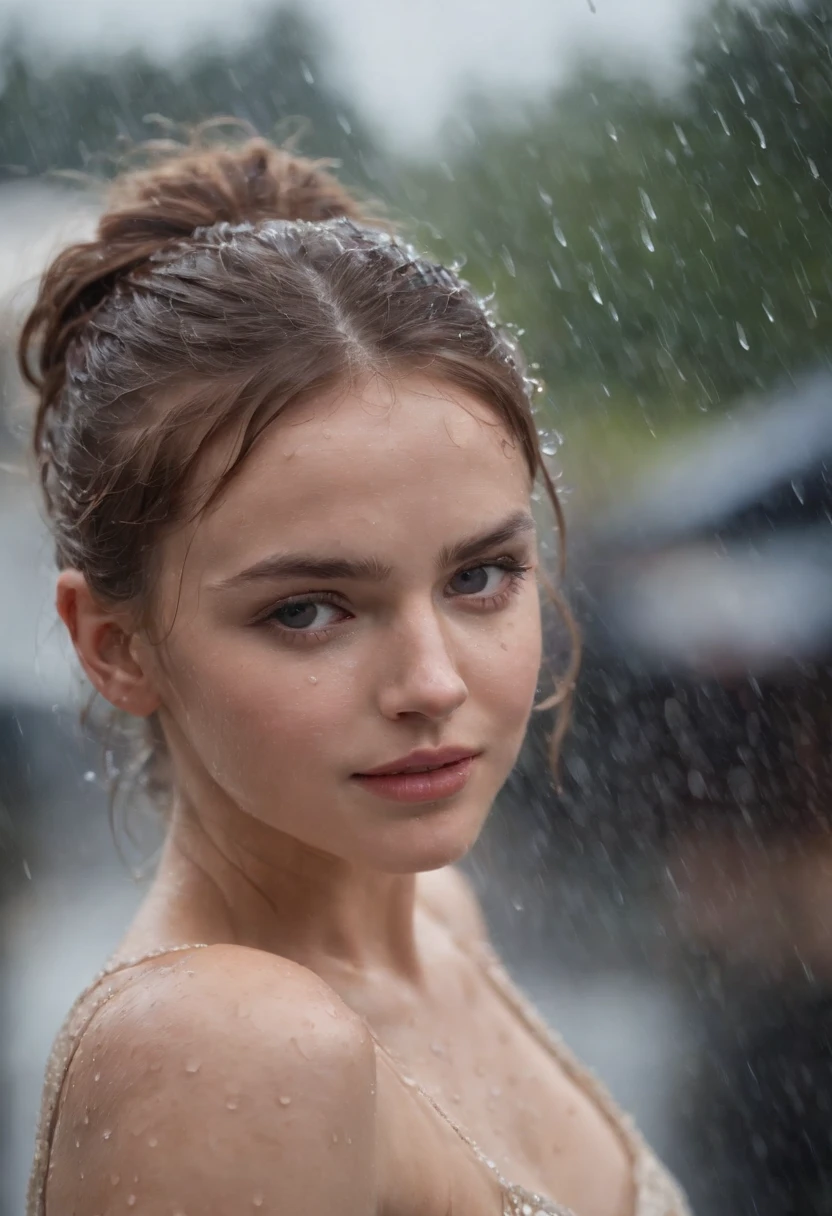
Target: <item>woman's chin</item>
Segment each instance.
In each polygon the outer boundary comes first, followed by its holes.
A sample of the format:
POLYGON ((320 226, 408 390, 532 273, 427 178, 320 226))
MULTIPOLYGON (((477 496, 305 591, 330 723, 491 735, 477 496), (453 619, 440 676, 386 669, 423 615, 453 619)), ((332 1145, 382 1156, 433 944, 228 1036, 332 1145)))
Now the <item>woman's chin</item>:
POLYGON ((375 841, 376 868, 389 873, 416 873, 438 869, 457 862, 469 852, 480 834, 486 815, 480 810, 475 814, 460 807, 448 808, 438 813, 435 806, 423 814, 384 832, 382 838, 375 841))

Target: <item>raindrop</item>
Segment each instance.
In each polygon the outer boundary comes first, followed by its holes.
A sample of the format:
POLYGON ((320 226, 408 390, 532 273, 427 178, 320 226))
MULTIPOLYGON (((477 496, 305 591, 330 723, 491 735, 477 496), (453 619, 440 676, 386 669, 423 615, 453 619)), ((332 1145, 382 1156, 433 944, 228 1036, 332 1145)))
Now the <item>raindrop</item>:
POLYGON ((548 263, 548 268, 551 276, 557 288, 562 289, 562 283, 560 278, 551 263, 548 263))
POLYGON ((719 109, 715 109, 715 112, 726 135, 730 136, 731 132, 729 128, 726 120, 723 114, 719 109))
POLYGON ((674 130, 679 141, 683 148, 689 151, 691 149, 682 127, 678 123, 674 123, 674 130))
POLYGON ((553 204, 553 201, 551 197, 542 187, 538 186, 538 194, 541 201, 547 208, 551 208, 553 204))
POLYGON ((814 178, 818 179, 820 175, 818 168, 815 162, 812 158, 808 158, 808 164, 811 172, 814 178))
POLYGON ((739 322, 736 326, 739 344, 746 351, 750 350, 750 345, 745 331, 743 327, 739 322))
POLYGON ((563 247, 567 247, 567 239, 560 225, 557 220, 553 220, 553 231, 556 239, 563 247))
POLYGON ((310 85, 314 83, 314 75, 309 66, 305 61, 300 61, 300 68, 301 74, 305 82, 310 85))
POLYGON ((763 310, 768 320, 773 324, 775 319, 771 310, 767 304, 763 301, 762 306, 763 310))
POLYGON ((639 193, 643 207, 649 218, 655 220, 658 218, 651 200, 648 194, 643 188, 639 187, 639 193))
POLYGON ((589 290, 592 297, 599 305, 603 305, 603 299, 597 286, 594 280, 589 282, 589 290))
POLYGON ((338 123, 347 135, 352 134, 352 127, 349 121, 345 115, 340 112, 337 116, 338 123))
POLYGON ((749 121, 752 127, 757 135, 761 149, 766 149, 767 145, 764 133, 759 123, 756 119, 751 118, 749 121))
POLYGON ((607 121, 605 124, 605 128, 608 135, 614 142, 618 142, 618 135, 617 131, 615 127, 611 122, 607 121))
POLYGON ((608 310, 613 320, 617 322, 620 320, 618 312, 614 304, 611 301, 608 305, 608 310))
POLYGON ((650 233, 645 224, 640 224, 640 231, 641 239, 648 251, 653 252, 656 250, 650 233))
POLYGON ((96 773, 92 770, 87 770, 84 774, 83 780, 87 783, 94 783, 96 779, 96 773))
POLYGON ((32 874, 28 862, 24 859, 22 863, 23 872, 28 880, 32 880, 32 874))
POLYGON ((743 105, 747 102, 744 94, 739 84, 732 75, 731 79, 735 90, 740 101, 743 105))
POLYGON ((504 245, 500 251, 500 257, 508 272, 512 277, 516 277, 516 267, 511 254, 507 248, 504 245))
POLYGON ((805 490, 802 484, 792 479, 791 484, 792 490, 801 505, 805 505, 805 490))

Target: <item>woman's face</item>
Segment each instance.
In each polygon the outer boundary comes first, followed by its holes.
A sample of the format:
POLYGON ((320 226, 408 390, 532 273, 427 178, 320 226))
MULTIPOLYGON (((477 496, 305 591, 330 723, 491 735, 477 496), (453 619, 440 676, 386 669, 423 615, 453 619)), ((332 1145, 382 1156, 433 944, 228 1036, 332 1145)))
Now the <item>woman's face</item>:
POLYGON ((271 427, 219 501, 194 526, 170 536, 163 549, 160 593, 165 639, 160 650, 141 644, 162 700, 162 716, 182 794, 196 807, 244 813, 324 854, 387 872, 413 872, 447 864, 469 849, 518 754, 534 697, 540 660, 540 620, 529 474, 520 450, 489 408, 463 392, 415 375, 393 382, 376 377, 294 408, 271 427), (450 747, 477 754, 456 767, 447 787, 419 789, 417 778, 386 782, 356 776, 406 757, 415 750, 450 747))

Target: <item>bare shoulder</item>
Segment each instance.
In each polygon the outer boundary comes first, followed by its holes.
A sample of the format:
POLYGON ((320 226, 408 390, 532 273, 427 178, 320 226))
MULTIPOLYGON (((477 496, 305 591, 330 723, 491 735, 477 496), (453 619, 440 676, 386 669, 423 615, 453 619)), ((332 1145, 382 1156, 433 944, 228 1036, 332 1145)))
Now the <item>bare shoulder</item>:
POLYGON ((469 879, 455 866, 447 866, 437 870, 420 874, 418 878, 418 891, 421 902, 459 938, 469 942, 485 942, 488 938, 487 926, 480 904, 469 879))
POLYGON ((106 1005, 83 1038, 69 1075, 53 1150, 47 1214, 69 1211, 85 1216, 127 1205, 148 1213, 209 1211, 215 1216, 241 1212, 370 1215, 375 1209, 375 1053, 365 1025, 316 975, 283 959, 238 947, 215 946, 186 955, 137 979, 106 1005))

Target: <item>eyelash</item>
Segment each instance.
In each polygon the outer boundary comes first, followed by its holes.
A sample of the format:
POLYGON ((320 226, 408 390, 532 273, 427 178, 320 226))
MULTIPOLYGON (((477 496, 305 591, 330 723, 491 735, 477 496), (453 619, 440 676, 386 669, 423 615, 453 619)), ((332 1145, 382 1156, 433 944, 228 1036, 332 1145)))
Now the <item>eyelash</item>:
MULTIPOLYGON (((335 626, 315 631, 292 630, 280 625, 274 618, 277 611, 293 604, 326 603, 341 606, 336 596, 328 591, 290 597, 271 608, 269 613, 261 622, 275 630, 292 645, 303 645, 322 640, 330 634, 335 626)), ((497 567, 509 574, 508 584, 499 592, 479 600, 480 610, 497 610, 506 605, 518 591, 531 566, 506 557, 464 568, 456 572, 455 576, 484 568, 497 567)), ((458 596, 453 598, 476 600, 477 596, 458 596)))

